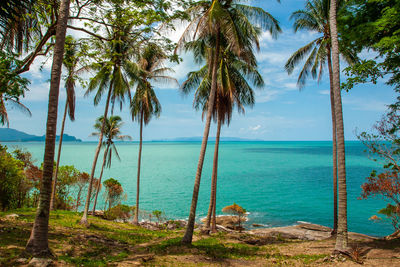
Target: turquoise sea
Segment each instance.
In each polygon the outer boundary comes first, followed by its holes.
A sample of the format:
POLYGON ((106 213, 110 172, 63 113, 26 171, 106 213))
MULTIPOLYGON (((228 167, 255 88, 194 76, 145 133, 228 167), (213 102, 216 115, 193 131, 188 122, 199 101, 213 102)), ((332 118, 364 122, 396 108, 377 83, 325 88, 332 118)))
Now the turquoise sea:
MULTIPOLYGON (((301 142, 222 142, 220 146, 217 205, 217 213, 222 214, 221 209, 235 202, 249 211, 249 225, 253 223, 263 224, 270 227, 291 225, 300 220, 330 226, 332 225, 332 162, 331 141, 311 142, 307 141, 301 142)), ((188 217, 193 188, 194 180, 200 148, 200 142, 145 142, 143 149, 140 199, 142 209, 149 210, 163 210, 169 218, 183 219, 188 217)), ((394 232, 389 222, 373 222, 368 219, 387 204, 381 199, 359 200, 361 185, 373 168, 378 169, 379 165, 366 157, 362 143, 350 141, 346 143, 346 155, 348 190, 348 216, 349 230, 376 236, 382 236, 394 232)), ((135 205, 138 142, 116 143, 121 161, 114 157, 111 168, 105 170, 104 179, 112 177, 120 181, 127 195, 125 204, 135 205)), ((73 165, 80 170, 89 172, 97 143, 84 142, 82 143, 64 143, 61 165, 73 165)), ((202 178, 197 213, 199 219, 205 216, 208 210, 214 143, 209 142, 202 178)), ((25 148, 32 153, 38 166, 43 159, 44 143, 6 143, 10 149, 16 146, 25 148)))

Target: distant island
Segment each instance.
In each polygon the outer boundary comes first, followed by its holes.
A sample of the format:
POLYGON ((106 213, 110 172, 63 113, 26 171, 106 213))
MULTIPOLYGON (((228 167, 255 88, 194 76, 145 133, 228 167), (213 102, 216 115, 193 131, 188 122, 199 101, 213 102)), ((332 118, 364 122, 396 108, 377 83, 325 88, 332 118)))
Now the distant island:
MULTIPOLYGON (((32 141, 41 142, 45 141, 45 135, 41 136, 31 135, 24 132, 9 128, 0 128, 0 142, 30 142, 32 141)), ((70 142, 82 142, 82 140, 64 133, 63 137, 63 141, 70 142)), ((60 136, 57 135, 56 140, 59 140, 60 136)))
MULTIPOLYGON (((202 137, 179 137, 177 138, 165 139, 151 140, 154 142, 166 141, 179 142, 193 142, 202 141, 202 137)), ((250 139, 234 137, 222 137, 221 136, 220 141, 263 141, 265 140, 257 139, 250 139)), ((210 137, 209 136, 208 141, 215 141, 216 138, 214 137, 210 137)))

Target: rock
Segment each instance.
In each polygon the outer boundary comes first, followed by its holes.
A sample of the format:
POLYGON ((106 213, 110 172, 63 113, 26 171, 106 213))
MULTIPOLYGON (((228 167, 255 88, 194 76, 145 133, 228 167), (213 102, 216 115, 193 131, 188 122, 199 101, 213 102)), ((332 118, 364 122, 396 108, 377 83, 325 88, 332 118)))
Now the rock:
POLYGON ((264 225, 253 223, 255 224, 252 224, 253 227, 264 227, 264 225))
POLYGON ((301 228, 314 231, 329 232, 329 233, 333 230, 330 228, 325 226, 314 224, 303 222, 299 222, 301 221, 297 222, 300 223, 299 226, 301 228))
POLYGON ((8 219, 15 220, 19 218, 20 216, 17 214, 8 214, 10 215, 6 215, 5 218, 8 219))
POLYGON ((53 265, 53 261, 51 259, 43 258, 32 258, 32 260, 30 261, 28 266, 33 267, 48 267, 53 265))
POLYGON ((27 262, 29 260, 25 258, 20 258, 18 259, 14 262, 21 264, 23 264, 27 262))

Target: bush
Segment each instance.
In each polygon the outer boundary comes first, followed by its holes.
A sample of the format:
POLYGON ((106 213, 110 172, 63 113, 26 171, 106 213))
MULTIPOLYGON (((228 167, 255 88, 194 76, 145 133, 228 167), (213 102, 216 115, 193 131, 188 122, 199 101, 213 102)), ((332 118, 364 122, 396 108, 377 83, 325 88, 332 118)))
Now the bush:
POLYGON ((123 220, 124 222, 128 221, 132 214, 131 212, 134 211, 134 207, 131 207, 127 205, 119 204, 117 206, 113 207, 105 212, 104 214, 104 218, 110 220, 118 220, 116 219, 123 220))
POLYGON ((19 193, 24 185, 26 184, 25 177, 23 171, 23 167, 24 167, 22 162, 13 158, 11 154, 7 152, 7 147, 0 145, 0 209, 4 210, 16 208, 20 205, 20 197, 21 197, 19 193))

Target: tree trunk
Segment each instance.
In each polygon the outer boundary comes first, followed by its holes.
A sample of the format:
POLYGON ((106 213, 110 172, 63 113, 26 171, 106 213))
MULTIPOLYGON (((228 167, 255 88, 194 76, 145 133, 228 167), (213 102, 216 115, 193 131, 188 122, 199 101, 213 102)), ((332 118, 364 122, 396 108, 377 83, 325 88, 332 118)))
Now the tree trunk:
POLYGON ((206 226, 209 230, 211 221, 212 221, 212 227, 211 232, 216 232, 216 216, 215 212, 216 208, 216 191, 218 167, 218 162, 219 144, 220 136, 221 124, 221 120, 222 119, 218 118, 217 132, 216 137, 214 155, 213 163, 212 180, 210 199, 210 203, 207 217, 206 226))
POLYGON ((216 40, 215 53, 213 58, 212 67, 212 79, 210 95, 208 101, 208 106, 207 115, 199 158, 195 180, 192 199, 189 216, 188 223, 185 234, 182 240, 182 243, 187 244, 191 244, 193 235, 196 213, 197 204, 200 185, 202 171, 208 139, 211 121, 212 113, 214 108, 214 104, 217 86, 217 79, 218 61, 220 46, 219 48, 220 37, 220 33, 218 28, 216 31, 216 40))
POLYGON ((332 63, 333 85, 335 108, 335 115, 336 123, 338 166, 338 223, 335 249, 339 251, 343 251, 347 249, 348 245, 347 220, 347 198, 346 179, 345 156, 344 130, 341 95, 340 86, 340 76, 339 53, 339 48, 336 15, 337 0, 331 0, 330 9, 330 25, 332 48, 332 63))
POLYGON ((141 113, 140 122, 140 138, 139 149, 138 162, 137 179, 137 183, 136 202, 136 208, 133 224, 138 225, 139 223, 138 219, 139 209, 139 198, 140 180, 141 161, 142 147, 142 140, 143 122, 143 115, 144 113, 142 109, 141 113))
POLYGON ((94 177, 97 161, 100 151, 102 143, 104 132, 105 125, 109 107, 112 91, 112 82, 111 80, 109 90, 106 102, 105 110, 104 112, 102 125, 99 137, 99 140, 95 153, 94 161, 93 161, 90 179, 86 200, 84 212, 80 222, 80 224, 88 225, 87 217, 89 209, 90 203, 90 199, 92 191, 94 177))
POLYGON ((79 188, 79 190, 77 196, 76 206, 75 210, 77 213, 78 210, 80 199, 82 188, 79 188))
POLYGON ((48 245, 48 228, 50 209, 50 202, 51 196, 55 145, 57 121, 57 115, 59 91, 64 51, 65 38, 70 5, 70 0, 62 0, 60 5, 58 23, 56 33, 56 40, 54 48, 53 62, 51 72, 51 79, 49 96, 48 111, 46 130, 45 151, 44 156, 43 175, 40 187, 40 197, 35 219, 31 234, 26 246, 26 252, 41 257, 48 257, 52 255, 51 251, 48 245))
POLYGON ((107 154, 110 148, 110 145, 107 145, 106 150, 105 148, 104 154, 102 166, 101 171, 99 178, 98 185, 96 189, 96 193, 93 205, 92 215, 94 216, 95 215, 95 211, 97 202, 98 195, 100 190, 101 181, 104 169, 104 167, 106 163, 107 154))
POLYGON ((328 66, 330 82, 330 97, 331 105, 332 127, 332 145, 333 167, 333 215, 334 219, 332 235, 336 235, 337 231, 337 221, 338 217, 337 198, 337 148, 336 127, 335 106, 333 86, 333 75, 332 71, 331 50, 329 44, 327 48, 328 60, 328 66))
POLYGON ((52 186, 52 194, 50 204, 50 210, 52 210, 54 209, 54 205, 56 190, 57 180, 58 176, 58 172, 60 160, 62 145, 64 131, 66 118, 68 107, 68 101, 66 101, 63 118, 60 136, 58 150, 57 158, 56 167, 54 175, 54 178, 52 186))

